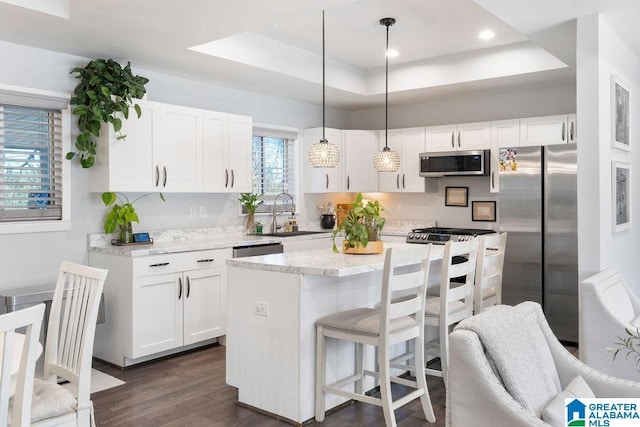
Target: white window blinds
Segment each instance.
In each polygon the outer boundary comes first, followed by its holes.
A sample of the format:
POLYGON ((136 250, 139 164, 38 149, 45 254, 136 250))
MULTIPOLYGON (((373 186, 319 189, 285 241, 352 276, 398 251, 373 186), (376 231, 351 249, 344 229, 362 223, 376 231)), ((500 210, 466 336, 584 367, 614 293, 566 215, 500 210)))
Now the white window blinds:
MULTIPOLYGON (((263 195, 264 204, 260 205, 256 212, 269 213, 273 211, 273 201, 278 194, 285 192, 295 197, 296 184, 295 179, 295 136, 284 133, 273 132, 254 130, 252 153, 252 176, 253 192, 263 195)), ((280 197, 275 211, 290 211, 292 207, 289 199, 280 197)))
POLYGON ((0 222, 43 220, 62 220, 62 167, 63 157, 62 130, 62 115, 60 109, 51 109, 0 104, 0 222))

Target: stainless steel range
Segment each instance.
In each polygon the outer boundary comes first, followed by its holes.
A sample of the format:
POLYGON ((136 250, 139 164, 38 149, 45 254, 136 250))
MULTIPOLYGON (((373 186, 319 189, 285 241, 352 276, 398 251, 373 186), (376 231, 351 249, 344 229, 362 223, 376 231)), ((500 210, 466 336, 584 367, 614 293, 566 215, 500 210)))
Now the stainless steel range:
POLYGON ((453 228, 441 227, 430 227, 426 228, 414 229, 407 234, 406 241, 408 243, 413 243, 426 244, 430 243, 437 244, 444 244, 448 241, 464 241, 469 240, 475 236, 494 233, 494 230, 480 229, 453 228))

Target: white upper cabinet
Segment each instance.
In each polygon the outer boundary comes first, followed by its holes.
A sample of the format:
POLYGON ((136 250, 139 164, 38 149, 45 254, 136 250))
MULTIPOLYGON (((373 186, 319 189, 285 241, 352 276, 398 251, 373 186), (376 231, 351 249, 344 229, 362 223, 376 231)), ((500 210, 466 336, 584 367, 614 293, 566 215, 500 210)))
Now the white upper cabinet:
POLYGON ((344 135, 345 179, 345 192, 378 192, 378 175, 373 166, 373 158, 378 149, 378 140, 376 131, 361 130, 345 130, 344 135))
POLYGON ((118 140, 119 133, 114 132, 110 126, 102 126, 95 166, 89 170, 89 190, 94 192, 113 191, 144 192, 152 191, 197 193, 202 192, 251 192, 251 154, 252 118, 142 100, 138 100, 143 115, 138 119, 134 110, 130 109, 129 120, 123 120, 122 132, 127 139, 118 140))
POLYGON ((335 168, 315 168, 311 166, 308 160, 308 153, 312 144, 319 142, 322 137, 322 128, 309 128, 304 130, 303 135, 302 165, 304 176, 304 191, 308 193, 318 193, 341 192, 345 192, 345 151, 343 141, 343 130, 327 128, 325 130, 325 137, 331 143, 336 145, 340 152, 340 160, 335 168))
POLYGON ((426 151, 439 152, 465 150, 490 149, 490 122, 478 122, 453 125, 431 126, 426 128, 426 151))
POLYGON ((520 140, 520 123, 519 119, 511 119, 491 122, 491 141, 490 190, 492 193, 499 192, 500 148, 507 147, 515 147, 519 146, 520 140))
POLYGON ((138 100, 143 114, 138 119, 135 111, 132 107, 129 112, 129 120, 123 120, 121 133, 114 132, 111 125, 103 124, 101 128, 101 135, 97 143, 96 163, 88 172, 89 190, 94 192, 113 191, 155 191, 160 179, 160 171, 155 169, 159 162, 159 119, 160 113, 159 104, 150 101, 138 100), (126 135, 126 139, 118 139, 119 134, 126 135))
POLYGON ((161 104, 160 125, 160 142, 159 159, 157 166, 160 177, 156 188, 163 192, 201 192, 203 188, 203 111, 199 109, 173 105, 161 104))
MULTIPOLYGON (((426 146, 425 139, 425 127, 416 127, 418 128, 396 129, 388 131, 388 145, 390 149, 399 152, 401 161, 400 168, 395 172, 378 172, 379 186, 379 192, 425 192, 425 179, 419 176, 419 154, 425 151, 426 146)), ((379 149, 381 150, 385 145, 385 130, 379 131, 379 149)))
POLYGON ((547 145, 577 142, 577 123, 575 115, 559 115, 555 116, 550 116, 527 118, 520 119, 520 146, 534 146, 547 145))
POLYGON ((221 193, 230 192, 252 192, 251 172, 252 117, 209 111, 205 111, 204 116, 204 191, 221 193))

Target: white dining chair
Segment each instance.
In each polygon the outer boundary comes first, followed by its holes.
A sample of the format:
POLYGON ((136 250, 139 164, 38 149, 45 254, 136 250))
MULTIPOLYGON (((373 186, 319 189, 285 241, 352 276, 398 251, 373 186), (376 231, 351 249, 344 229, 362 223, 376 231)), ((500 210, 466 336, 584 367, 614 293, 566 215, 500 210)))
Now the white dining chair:
POLYGON ((44 368, 45 380, 36 379, 34 385, 34 394, 32 406, 32 426, 92 426, 93 409, 90 397, 91 367, 95 330, 100 298, 108 271, 64 261, 61 265, 51 307, 45 349, 44 368), (75 386, 75 393, 69 391, 57 383, 58 376, 75 386))
POLYGON ((432 355, 435 349, 435 356, 440 358, 441 370, 425 366, 425 372, 430 375, 442 376, 446 383, 448 369, 449 351, 448 338, 451 326, 463 319, 473 315, 473 299, 478 239, 474 238, 467 241, 454 242, 450 241, 445 244, 442 262, 439 296, 428 295, 426 302, 425 317, 425 326, 438 327, 438 343, 431 341, 427 343, 427 354, 432 355), (455 281, 451 279, 465 280, 463 282, 455 281))
POLYGON ((0 315, 0 331, 2 335, 2 357, 0 369, 0 426, 10 425, 16 427, 29 426, 31 418, 31 403, 36 361, 40 353, 40 345, 38 341, 45 308, 44 303, 39 305, 0 315), (22 328, 26 328, 25 332, 21 334, 15 331, 22 328))
POLYGON ((492 234, 484 235, 479 237, 478 250, 475 276, 474 295, 474 313, 479 313, 491 306, 501 304, 502 300, 502 287, 503 269, 507 236, 507 232, 497 234, 492 234))
POLYGON ((393 376, 391 369, 400 367, 400 363, 392 363, 391 346, 413 340, 417 349, 424 349, 424 312, 426 289, 429 270, 431 245, 418 245, 408 248, 391 248, 386 250, 380 307, 376 308, 359 308, 328 315, 316 321, 316 394, 315 415, 316 421, 323 422, 325 414, 325 395, 329 393, 381 406, 387 426, 396 426, 395 409, 419 397, 423 411, 428 422, 436 422, 423 369, 424 363, 424 351, 418 351, 404 358, 405 363, 414 360, 414 365, 404 364, 402 372, 414 372, 416 380, 393 376), (328 338, 350 341, 356 344, 356 373, 328 385, 326 383, 326 342, 328 338), (378 372, 365 370, 363 345, 377 346, 378 372), (362 385, 365 374, 379 379, 380 398, 365 394, 362 385), (391 391, 391 382, 407 386, 413 390, 394 401, 391 391), (344 389, 355 385, 355 391, 344 389))

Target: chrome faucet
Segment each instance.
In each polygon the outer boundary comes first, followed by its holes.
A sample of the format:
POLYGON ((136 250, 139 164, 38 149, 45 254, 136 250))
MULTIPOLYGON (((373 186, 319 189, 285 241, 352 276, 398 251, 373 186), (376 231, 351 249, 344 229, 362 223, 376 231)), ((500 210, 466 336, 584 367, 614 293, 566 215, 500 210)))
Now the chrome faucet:
POLYGON ((285 196, 289 198, 291 202, 291 213, 295 218, 295 205, 293 197, 289 193, 283 192, 276 196, 273 202, 272 215, 272 233, 277 233, 278 228, 283 228, 277 225, 277 218, 276 205, 278 200, 281 196, 285 196))

